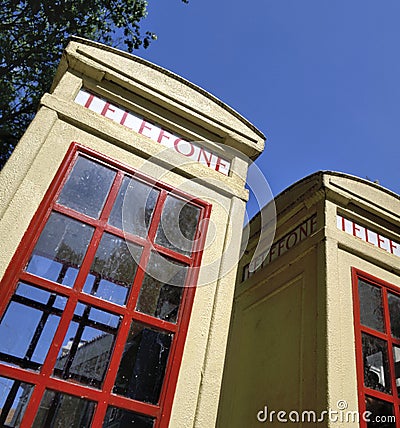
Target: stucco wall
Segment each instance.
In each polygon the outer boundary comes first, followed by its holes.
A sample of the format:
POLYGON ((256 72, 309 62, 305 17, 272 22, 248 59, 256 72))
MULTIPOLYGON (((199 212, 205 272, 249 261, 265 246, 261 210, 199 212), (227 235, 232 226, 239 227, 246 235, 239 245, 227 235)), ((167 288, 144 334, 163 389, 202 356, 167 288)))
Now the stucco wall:
POLYGON ((36 117, 15 150, 0 176, 1 210, 0 234, 4 237, 0 257, 0 277, 4 274, 44 196, 72 142, 76 142, 213 205, 198 281, 200 285, 196 292, 174 399, 170 427, 202 427, 215 425, 236 272, 247 191, 244 187, 248 164, 246 156, 230 154, 231 170, 229 177, 196 162, 188 162, 184 156, 163 147, 150 139, 81 106, 73 101, 81 88, 85 87, 151 120, 155 120, 191 140, 204 139, 204 146, 226 155, 222 142, 252 156, 257 156, 263 148, 264 138, 256 128, 232 109, 200 88, 165 70, 140 59, 92 42, 76 39, 67 48, 57 74, 52 94, 45 94, 36 117))
MULTIPOLYGON (((338 411, 345 400, 348 411, 358 412, 358 401, 352 284, 352 268, 359 269, 400 288, 400 257, 341 230, 338 226, 337 214, 341 215, 369 228, 394 242, 400 242, 400 197, 374 184, 358 178, 338 173, 321 172, 308 177, 293 185, 276 198, 277 216, 277 228, 274 243, 278 243, 312 214, 317 216, 317 231, 287 252, 282 245, 282 254, 278 257, 274 256, 246 280, 242 282, 243 274, 248 275, 246 268, 251 261, 262 227, 260 213, 250 224, 250 240, 239 267, 218 419, 218 426, 262 426, 256 418, 258 411, 261 418, 265 418, 265 405, 271 411, 283 410, 287 412, 309 410, 319 413, 324 410, 338 411)), ((327 416, 317 426, 347 427, 360 425, 356 422, 335 421, 333 416, 331 421, 327 416)), ((276 414, 264 423, 273 426, 281 426, 276 414)), ((298 422, 295 426, 308 426, 298 422)))

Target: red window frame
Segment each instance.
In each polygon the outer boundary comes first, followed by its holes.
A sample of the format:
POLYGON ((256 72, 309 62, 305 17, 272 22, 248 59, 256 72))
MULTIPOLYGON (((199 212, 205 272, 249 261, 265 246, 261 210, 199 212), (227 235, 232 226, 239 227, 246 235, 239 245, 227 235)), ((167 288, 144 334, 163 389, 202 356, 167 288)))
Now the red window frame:
POLYGON ((101 427, 108 406, 114 406, 155 418, 154 428, 162 428, 168 426, 195 293, 198 276, 211 208, 210 204, 134 170, 128 166, 75 142, 73 142, 29 226, 7 269, 0 286, 0 319, 6 309, 19 281, 52 291, 68 298, 68 302, 49 351, 40 372, 34 372, 0 362, 0 375, 9 378, 33 384, 35 386, 20 428, 28 428, 32 425, 45 389, 49 389, 95 401, 97 406, 90 426, 101 427), (144 247, 129 298, 125 306, 121 306, 85 293, 81 293, 85 277, 89 269, 102 235, 106 231, 123 238, 124 232, 108 224, 107 220, 117 196, 123 177, 127 174, 133 176, 157 188, 160 192, 146 239, 132 235, 128 235, 129 240, 144 247), (52 377, 52 370, 61 346, 58 340, 66 332, 78 298, 80 302, 121 315, 122 319, 109 366, 102 388, 98 390, 84 385, 52 377), (119 363, 132 320, 174 335, 167 364, 162 388, 158 405, 149 404, 114 394, 112 390, 119 363), (92 226, 95 230, 84 259, 74 288, 69 288, 24 271, 25 267, 51 212, 58 212, 92 226), (140 285, 145 273, 141 266, 143 260, 148 260, 152 248, 158 252, 188 266, 188 274, 182 296, 177 323, 171 323, 134 310, 140 289, 140 285), (56 200, 71 170, 78 155, 82 155, 114 169, 117 173, 105 203, 101 216, 96 220, 83 214, 58 204, 56 200), (195 245, 191 256, 183 255, 155 243, 155 238, 164 203, 168 194, 179 197, 200 208, 200 214, 195 237, 195 245))
POLYGON ((353 267, 352 272, 353 304, 354 323, 355 331, 356 362, 360 424, 360 428, 367 428, 367 423, 362 416, 366 413, 366 396, 370 396, 377 399, 393 405, 393 412, 396 421, 400 421, 400 398, 396 386, 395 364, 393 352, 393 345, 400 347, 400 340, 392 336, 390 328, 390 319, 387 292, 389 291, 400 296, 400 288, 365 272, 353 267), (392 393, 382 392, 365 386, 364 375, 364 367, 362 343, 362 333, 366 333, 374 337, 381 339, 387 343, 390 378, 390 382, 392 386, 392 393), (358 285, 360 279, 372 285, 380 288, 382 293, 383 311, 385 332, 383 333, 361 324, 359 292, 358 285))

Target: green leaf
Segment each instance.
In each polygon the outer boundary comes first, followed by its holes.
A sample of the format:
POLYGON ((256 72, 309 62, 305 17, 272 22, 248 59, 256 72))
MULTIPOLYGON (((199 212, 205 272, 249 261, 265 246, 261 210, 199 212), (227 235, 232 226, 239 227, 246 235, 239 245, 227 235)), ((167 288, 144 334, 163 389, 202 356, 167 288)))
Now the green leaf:
MULTIPOLYGON (((147 48, 153 40, 158 39, 155 33, 147 32, 143 36, 140 31, 141 20, 147 15, 147 2, 143 0, 3 0, 0 10, 0 89, 0 168, 2 167, 33 117, 38 107, 40 99, 45 92, 49 90, 56 68, 61 57, 62 51, 71 35, 77 35, 125 49, 130 52, 141 47, 147 48), (116 32, 116 28, 123 28, 123 38, 116 32)), ((188 0, 182 0, 185 4, 188 0)))

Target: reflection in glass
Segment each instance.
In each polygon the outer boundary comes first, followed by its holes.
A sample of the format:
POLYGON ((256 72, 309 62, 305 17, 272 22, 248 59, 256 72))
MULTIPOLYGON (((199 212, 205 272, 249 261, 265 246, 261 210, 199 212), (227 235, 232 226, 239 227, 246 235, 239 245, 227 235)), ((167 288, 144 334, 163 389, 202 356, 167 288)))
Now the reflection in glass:
POLYGON ((119 408, 109 406, 103 423, 102 428, 127 428, 131 427, 138 428, 152 428, 154 423, 154 418, 147 416, 138 414, 134 412, 119 408))
POLYGON ((382 296, 381 289, 360 279, 358 284, 359 288, 360 312, 360 320, 363 325, 379 331, 384 332, 385 330, 383 313, 382 300, 382 296))
POLYGON ((109 224, 125 231, 142 237, 146 237, 148 229, 157 199, 160 192, 150 186, 129 177, 125 177, 123 181, 109 219, 109 224))
POLYGON ((393 418, 393 404, 389 403, 370 396, 366 396, 366 411, 371 413, 365 416, 367 416, 369 420, 367 423, 367 428, 396 428, 396 423, 391 419, 391 415, 393 418))
POLYGON ((161 218, 161 221, 157 231, 156 243, 178 252, 188 255, 191 253, 196 232, 200 212, 199 208, 173 196, 169 195, 166 199, 161 218))
POLYGON ((132 243, 128 243, 123 239, 107 233, 105 233, 101 240, 91 267, 91 270, 84 287, 84 291, 97 297, 117 304, 124 305, 127 299, 129 290, 132 285, 137 268, 137 264, 140 259, 142 248, 132 243))
POLYGON ((149 260, 137 303, 136 310, 161 319, 171 322, 176 322, 187 272, 187 266, 162 256, 157 253, 152 253, 149 260))
POLYGON ((23 283, 20 283, 9 304, 0 322, 0 360, 4 361, 13 365, 34 370, 38 370, 44 362, 60 320, 61 315, 66 303, 67 298, 31 286, 23 283))
POLYGON ((39 276, 65 285, 72 286, 76 276, 77 272, 80 267, 93 233, 93 228, 78 221, 57 213, 53 212, 50 216, 44 228, 34 249, 26 271, 39 276))
POLYGON ((36 417, 33 424, 33 428, 48 428, 52 427, 62 428, 66 427, 71 428, 89 428, 95 408, 95 404, 94 402, 70 395, 59 393, 50 390, 46 390, 41 401, 36 417))
POLYGON ((396 346, 393 346, 394 367, 395 369, 396 387, 399 398, 400 396, 400 347, 396 346))
POLYGON ((23 382, 2 377, 0 377, 0 427, 19 427, 25 412, 28 402, 33 390, 33 385, 28 384, 23 382))
POLYGON ((99 218, 102 209, 115 176, 116 172, 98 163, 81 156, 79 156, 61 192, 57 202, 65 206, 73 209, 94 218, 99 218))
POLYGON ((54 376, 64 379, 71 379, 87 385, 99 388, 103 382, 113 348, 120 321, 120 319, 117 315, 85 305, 80 304, 75 312, 56 362, 54 372, 54 376))
POLYGON ((391 387, 389 371, 387 344, 385 341, 373 336, 363 333, 362 334, 362 343, 364 366, 364 380, 365 386, 382 392, 391 393, 391 387))
POLYGON ((391 330, 392 335, 397 338, 400 339, 400 298, 399 296, 392 293, 388 292, 388 302, 390 318, 391 330))
POLYGON ((129 334, 119 368, 114 387, 113 392, 136 400, 143 401, 148 403, 157 404, 164 379, 165 371, 173 334, 169 333, 164 333, 144 326, 132 321, 129 334))

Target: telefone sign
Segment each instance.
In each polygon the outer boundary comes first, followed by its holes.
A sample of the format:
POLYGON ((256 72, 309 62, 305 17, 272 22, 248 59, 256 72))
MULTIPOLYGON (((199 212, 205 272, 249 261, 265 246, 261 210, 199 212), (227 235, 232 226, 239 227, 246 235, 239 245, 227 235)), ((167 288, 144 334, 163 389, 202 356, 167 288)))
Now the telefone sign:
POLYGON ((393 240, 380 234, 379 233, 359 224, 342 216, 338 214, 337 217, 337 227, 341 230, 360 239, 365 242, 388 252, 396 256, 400 257, 400 243, 393 240))
POLYGON ((282 238, 272 244, 270 248, 263 252, 244 267, 242 281, 246 280, 252 276, 261 269, 276 259, 316 232, 317 228, 317 217, 314 215, 303 223, 288 233, 282 238))
POLYGON ((230 166, 230 162, 216 154, 198 145, 183 139, 179 136, 172 133, 162 128, 161 126, 149 121, 142 117, 115 104, 111 103, 105 99, 101 98, 94 94, 82 89, 75 98, 75 102, 91 110, 140 134, 145 136, 162 145, 170 148, 182 155, 194 161, 204 165, 225 175, 229 175, 230 166))

